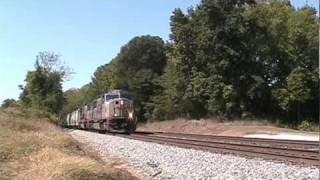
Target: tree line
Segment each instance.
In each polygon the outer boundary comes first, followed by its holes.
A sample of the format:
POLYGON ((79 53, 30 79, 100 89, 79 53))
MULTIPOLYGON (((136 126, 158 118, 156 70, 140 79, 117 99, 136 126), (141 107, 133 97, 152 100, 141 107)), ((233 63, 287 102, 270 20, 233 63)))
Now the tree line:
POLYGON ((229 118, 277 118, 288 124, 299 125, 304 119, 315 123, 319 115, 318 92, 319 86, 318 61, 319 43, 318 34, 319 20, 315 9, 308 6, 296 9, 287 1, 276 0, 261 3, 251 0, 202 0, 198 6, 189 8, 185 14, 179 7, 173 11, 170 20, 171 33, 169 41, 165 42, 159 37, 147 35, 135 37, 122 47, 118 55, 109 62, 97 68, 93 75, 91 82, 78 89, 72 89, 62 92, 61 84, 66 71, 62 68, 58 70, 47 64, 36 63, 36 70, 28 72, 25 85, 22 89, 21 99, 24 103, 45 108, 52 113, 64 113, 69 112, 90 102, 99 95, 114 89, 125 89, 132 93, 135 98, 136 114, 140 121, 173 119, 179 117, 192 118, 196 119, 215 116, 221 116, 229 118))
POLYGON ((133 93, 136 99, 136 111, 140 120, 156 120, 173 119, 178 117, 199 118, 214 116, 237 117, 262 117, 279 118, 290 123, 297 124, 306 119, 314 122, 318 117, 318 90, 319 86, 318 65, 318 19, 315 8, 307 7, 296 9, 286 1, 272 1, 268 3, 259 3, 249 0, 236 0, 232 1, 216 0, 203 0, 197 7, 188 9, 187 13, 183 13, 181 9, 174 9, 170 20, 171 32, 169 42, 164 42, 160 37, 150 36, 135 37, 122 47, 118 55, 107 64, 98 67, 92 78, 92 82, 79 89, 70 90, 65 93, 72 107, 80 106, 90 101, 98 95, 113 89, 126 89, 133 93))

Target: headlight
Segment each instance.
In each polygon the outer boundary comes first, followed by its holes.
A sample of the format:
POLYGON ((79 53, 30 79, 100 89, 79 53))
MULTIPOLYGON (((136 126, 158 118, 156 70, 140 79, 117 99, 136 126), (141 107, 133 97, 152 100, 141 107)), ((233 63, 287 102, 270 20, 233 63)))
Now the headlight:
POLYGON ((131 111, 128 115, 129 118, 132 119, 133 119, 133 113, 131 111))

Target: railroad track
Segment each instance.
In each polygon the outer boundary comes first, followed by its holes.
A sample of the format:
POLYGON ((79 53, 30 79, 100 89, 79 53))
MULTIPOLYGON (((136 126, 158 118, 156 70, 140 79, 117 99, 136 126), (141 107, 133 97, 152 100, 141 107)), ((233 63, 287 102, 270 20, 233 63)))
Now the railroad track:
POLYGON ((300 164, 320 166, 319 159, 319 143, 317 142, 304 141, 282 140, 255 138, 248 138, 236 137, 207 135, 189 134, 176 133, 154 132, 138 132, 129 136, 121 134, 116 135, 132 139, 176 146, 184 148, 189 148, 203 150, 216 153, 233 154, 249 157, 255 157, 272 160, 287 162, 296 164, 300 164))
POLYGON ((135 134, 147 134, 155 136, 171 137, 188 138, 203 140, 213 141, 218 142, 225 142, 236 143, 256 145, 263 146, 281 147, 290 148, 297 148, 313 150, 312 149, 318 150, 320 145, 319 142, 312 141, 290 140, 269 139, 259 138, 247 138, 243 137, 223 136, 210 135, 192 134, 181 133, 163 132, 149 132, 139 131, 135 134))

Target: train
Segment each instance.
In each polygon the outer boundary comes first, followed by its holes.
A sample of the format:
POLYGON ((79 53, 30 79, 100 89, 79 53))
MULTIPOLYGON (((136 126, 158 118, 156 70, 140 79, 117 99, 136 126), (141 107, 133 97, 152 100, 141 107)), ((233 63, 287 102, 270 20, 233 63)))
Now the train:
POLYGON ((89 130, 97 130, 103 132, 124 132, 128 134, 133 133, 136 129, 137 119, 134 113, 134 104, 132 96, 126 91, 122 90, 114 90, 101 95, 96 99, 92 102, 77 109, 72 112, 67 114, 65 121, 67 127, 89 130))

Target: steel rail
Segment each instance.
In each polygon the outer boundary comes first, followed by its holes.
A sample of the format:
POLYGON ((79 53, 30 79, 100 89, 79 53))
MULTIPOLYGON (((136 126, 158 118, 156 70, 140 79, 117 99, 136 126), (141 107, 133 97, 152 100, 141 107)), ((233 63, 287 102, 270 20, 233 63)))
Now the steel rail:
POLYGON ((188 138, 185 137, 181 138, 177 137, 159 136, 155 134, 150 133, 140 134, 141 135, 135 134, 130 136, 124 135, 117 135, 127 138, 158 143, 163 144, 174 145, 180 147, 198 149, 204 150, 212 152, 225 153, 229 153, 247 156, 254 157, 258 157, 266 159, 278 160, 288 162, 311 165, 319 166, 319 150, 297 149, 297 148, 265 146, 258 145, 224 142, 220 142, 188 138))
POLYGON ((226 136, 214 135, 198 134, 184 133, 164 132, 158 131, 154 132, 150 131, 138 131, 134 133, 136 134, 140 134, 159 135, 175 136, 182 137, 189 137, 206 138, 211 139, 236 140, 247 141, 264 142, 279 143, 296 144, 313 145, 318 147, 320 145, 319 142, 320 141, 315 141, 295 140, 286 140, 274 139, 258 138, 244 137, 226 136))

